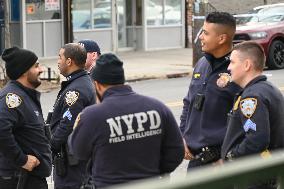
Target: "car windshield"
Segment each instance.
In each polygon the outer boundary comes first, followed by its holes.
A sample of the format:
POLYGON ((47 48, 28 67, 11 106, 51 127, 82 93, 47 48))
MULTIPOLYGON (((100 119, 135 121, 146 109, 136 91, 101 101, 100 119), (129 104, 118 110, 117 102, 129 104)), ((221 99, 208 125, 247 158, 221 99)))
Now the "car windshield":
POLYGON ((275 6, 271 7, 263 7, 256 9, 254 9, 248 12, 248 15, 243 15, 245 16, 240 15, 239 17, 237 14, 237 24, 244 24, 248 25, 248 24, 260 22, 263 23, 270 23, 284 21, 284 6, 275 6))

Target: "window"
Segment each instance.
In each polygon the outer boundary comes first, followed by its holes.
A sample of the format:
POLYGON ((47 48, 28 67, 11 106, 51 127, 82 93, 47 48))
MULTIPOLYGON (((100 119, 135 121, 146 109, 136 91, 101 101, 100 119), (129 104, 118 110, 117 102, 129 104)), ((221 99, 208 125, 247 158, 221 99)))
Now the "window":
POLYGON ((181 14, 182 10, 181 1, 173 0, 166 0, 165 9, 165 24, 181 24, 181 14))
POLYGON ((73 0, 72 9, 73 29, 76 30, 92 29, 97 28, 110 28, 112 19, 111 0, 73 0))
POLYGON ((110 28, 111 26, 111 16, 112 12, 111 5, 111 0, 104 0, 106 1, 99 0, 95 0, 94 3, 94 7, 92 11, 93 11, 93 20, 94 28, 110 28))
POLYGON ((11 17, 11 21, 20 21, 20 1, 18 0, 11 0, 11 5, 10 10, 11 14, 10 19, 11 17))
POLYGON ((180 0, 148 0, 147 3, 146 11, 147 19, 147 25, 151 25, 155 26, 160 25, 176 25, 181 24, 182 12, 181 8, 182 6, 182 1, 180 0))
POLYGON ((27 21, 38 20, 61 19, 60 6, 60 0, 26 0, 25 9, 26 7, 26 19, 27 21))

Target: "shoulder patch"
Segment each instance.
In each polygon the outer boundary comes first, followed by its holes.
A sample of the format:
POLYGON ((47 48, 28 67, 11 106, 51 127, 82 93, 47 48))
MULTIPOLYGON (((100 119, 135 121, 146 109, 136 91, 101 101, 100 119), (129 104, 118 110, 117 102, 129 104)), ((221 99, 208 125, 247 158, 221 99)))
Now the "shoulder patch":
POLYGON ((71 106, 78 100, 79 96, 79 92, 75 91, 68 91, 65 96, 65 100, 67 104, 67 105, 71 106))
POLYGON ((20 106, 21 102, 22 104, 22 99, 16 94, 12 93, 8 93, 6 96, 6 104, 8 107, 9 108, 15 108, 19 106, 20 106))
POLYGON ((246 98, 240 101, 240 108, 243 115, 249 119, 251 118, 255 111, 257 106, 257 99, 255 98, 246 98))

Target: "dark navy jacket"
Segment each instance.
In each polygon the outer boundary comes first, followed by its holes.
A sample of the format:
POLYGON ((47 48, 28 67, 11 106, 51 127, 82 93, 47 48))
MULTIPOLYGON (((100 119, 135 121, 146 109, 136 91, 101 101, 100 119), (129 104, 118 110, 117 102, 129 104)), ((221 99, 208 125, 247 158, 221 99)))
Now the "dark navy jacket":
POLYGON ((228 73, 227 68, 230 62, 229 59, 229 55, 216 59, 208 55, 201 58, 197 63, 194 69, 192 78, 187 95, 182 102, 184 102, 183 111, 181 117, 180 129, 187 144, 191 150, 199 150, 204 147, 209 146, 216 146, 221 147, 226 131, 226 116, 233 104, 234 95, 241 89, 235 84, 230 82, 225 88, 218 87, 216 83, 220 73, 228 73), (198 110, 193 107, 193 102, 198 93, 203 94, 205 98, 202 110, 198 110))
POLYGON ((44 178, 49 176, 52 168, 51 161, 51 152, 49 142, 45 134, 45 125, 39 98, 40 98, 40 93, 35 90, 24 87, 23 85, 16 81, 11 81, 0 91, 0 169, 0 176, 14 176, 26 162, 28 154, 36 156, 40 162, 39 166, 35 168, 30 174, 44 178))
POLYGON ((184 149, 181 134, 174 117, 169 109, 160 102, 154 99, 137 94, 127 85, 122 85, 109 88, 104 94, 102 103, 91 106, 85 109, 80 115, 77 127, 73 131, 70 143, 75 155, 79 158, 87 160, 91 157, 93 162, 92 169, 92 176, 97 187, 102 187, 114 184, 122 183, 134 180, 156 176, 165 173, 171 172, 181 163, 184 156, 184 149))
MULTIPOLYGON (((55 153, 60 151, 61 146, 65 147, 68 137, 73 130, 73 126, 77 116, 84 108, 95 103, 95 90, 88 74, 85 70, 78 70, 73 73, 67 77, 67 81, 63 81, 61 85, 61 89, 58 94, 56 101, 54 105, 53 115, 51 121, 51 127, 52 135, 51 144, 52 152, 55 153)), ((59 177, 55 176, 55 183, 56 187, 68 186, 72 186, 77 187, 81 184, 85 170, 85 166, 86 162, 81 162, 76 166, 69 166, 67 172, 67 176, 63 177, 59 177)))
POLYGON ((250 82, 244 89, 240 95, 236 98, 234 107, 232 111, 229 115, 228 128, 222 148, 222 158, 225 158, 228 152, 232 153, 232 157, 236 157, 259 153, 267 149, 270 150, 278 149, 284 147, 284 101, 281 92, 270 83, 265 76, 259 76, 250 82))

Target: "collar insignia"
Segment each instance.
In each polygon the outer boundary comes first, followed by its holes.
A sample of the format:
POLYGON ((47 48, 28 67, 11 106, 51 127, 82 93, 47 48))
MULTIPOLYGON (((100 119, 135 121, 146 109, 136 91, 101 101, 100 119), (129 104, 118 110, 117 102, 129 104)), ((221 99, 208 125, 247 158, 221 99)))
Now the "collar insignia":
POLYGON ((19 106, 21 104, 22 100, 17 94, 12 93, 8 93, 6 96, 6 104, 8 107, 9 108, 15 108, 19 106))
POLYGON ((230 74, 226 73, 221 73, 220 72, 219 77, 217 81, 217 86, 222 88, 226 87, 229 83, 230 81, 231 83, 231 78, 230 74))
POLYGON ((257 106, 257 99, 255 98, 246 98, 240 101, 240 108, 243 115, 249 119, 251 118, 255 111, 257 106))
POLYGON ((65 96, 65 100, 67 104, 67 105, 72 106, 77 101, 79 97, 79 93, 75 91, 68 91, 65 96))

